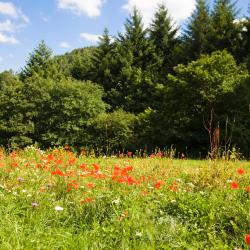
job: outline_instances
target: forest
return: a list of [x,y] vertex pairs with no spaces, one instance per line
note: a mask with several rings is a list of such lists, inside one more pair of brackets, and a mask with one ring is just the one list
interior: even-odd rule
[[64,55],[56,56],[43,40],[28,57],[26,65],[19,72],[7,71],[0,73],[0,145],[6,148],[13,149],[34,145],[44,149],[68,145],[77,149],[93,150],[99,154],[107,155],[131,152],[141,154],[149,154],[156,151],[175,152],[176,156],[195,157],[205,157],[226,156],[231,153],[240,154],[246,158],[250,156],[250,5],[246,6],[249,15],[239,19],[239,12],[232,0],[216,0],[212,8],[204,0],[197,0],[195,10],[182,28],[178,27],[171,17],[167,7],[163,4],[159,6],[149,27],[144,26],[140,12],[135,8],[124,24],[124,31],[112,37],[106,27],[96,46],[77,49]]

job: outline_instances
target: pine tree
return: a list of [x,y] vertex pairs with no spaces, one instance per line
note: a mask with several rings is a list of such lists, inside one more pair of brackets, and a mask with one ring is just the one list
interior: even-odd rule
[[209,51],[207,50],[208,40],[208,35],[210,31],[210,15],[208,6],[206,2],[206,0],[196,0],[196,7],[190,18],[187,28],[185,32],[184,40],[185,44],[185,48],[188,60],[194,60],[199,58],[201,54],[205,54]]
[[46,72],[48,71],[48,66],[50,61],[52,57],[52,51],[46,44],[43,40],[39,43],[39,44],[29,56],[26,66],[21,70],[20,76],[22,80],[23,80],[30,77],[34,74],[41,74],[44,76],[46,76]]
[[125,23],[125,32],[122,34],[120,33],[116,42],[116,60],[117,65],[116,70],[117,74],[115,78],[116,86],[112,91],[110,98],[114,100],[114,106],[118,106],[123,108],[127,111],[136,112],[141,112],[149,105],[150,101],[149,97],[153,87],[148,68],[151,65],[148,63],[152,61],[153,49],[152,45],[147,37],[147,30],[143,26],[142,17],[137,9],[134,9],[132,13]]
[[150,39],[154,46],[155,51],[155,55],[152,59],[155,61],[156,67],[155,77],[159,76],[161,79],[165,78],[170,69],[174,66],[173,59],[173,53],[174,49],[177,44],[177,34],[178,28],[176,28],[171,18],[165,5],[160,5],[154,16],[154,18],[150,27],[149,34],[150,32]]
[[112,42],[111,37],[107,28],[106,27],[103,34],[99,39],[99,43],[97,48],[92,58],[92,67],[90,71],[91,71],[91,80],[103,86],[104,90],[106,91],[110,91],[113,86],[112,81],[112,69],[114,58],[113,54],[113,50],[114,46]]
[[139,11],[135,8],[134,8],[130,16],[131,17],[126,20],[125,25],[125,30],[124,34],[119,33],[118,37],[118,41],[123,48],[123,52],[126,54],[128,50],[132,61],[133,66],[142,67],[140,68],[145,69],[149,60],[148,60],[152,51],[152,49],[147,38],[147,33],[148,33],[147,29],[144,29],[144,26],[142,21],[142,17]]
[[249,71],[250,73],[250,5],[249,3],[248,10],[248,15],[243,23],[244,24],[242,30],[242,41],[243,45],[241,46],[242,50],[242,54],[244,57],[244,61],[246,64]]
[[221,50],[226,49],[233,54],[235,50],[238,43],[239,36],[239,32],[240,32],[235,24],[236,17],[237,15],[237,11],[235,7],[235,3],[231,3],[231,0],[216,0],[214,8],[211,15],[211,30],[209,34],[208,44],[210,48],[209,47],[210,52],[217,50]]

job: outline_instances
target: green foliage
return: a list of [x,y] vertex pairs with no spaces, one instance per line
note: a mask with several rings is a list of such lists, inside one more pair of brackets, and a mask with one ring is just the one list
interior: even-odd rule
[[24,80],[30,77],[35,74],[38,74],[46,78],[47,78],[50,73],[51,75],[51,67],[53,67],[51,59],[52,59],[52,50],[48,47],[44,41],[42,41],[39,44],[29,56],[27,63],[27,64],[22,70],[20,74],[21,79]]
[[[45,99],[41,100],[41,102],[36,102],[36,107],[39,111],[36,120],[36,136],[37,140],[41,145],[46,146],[62,145],[66,144],[79,146],[89,143],[89,135],[87,131],[88,126],[91,119],[97,116],[105,111],[106,105],[102,100],[102,89],[90,82],[80,82],[73,80],[61,80],[63,81],[57,82],[51,81],[46,91],[42,92],[43,95],[45,92]],[[45,83],[42,79],[41,82]]]
[[178,29],[175,24],[172,20],[165,5],[160,5],[154,16],[152,23],[149,30],[150,35],[150,39],[154,46],[154,54],[152,62],[154,68],[154,72],[152,72],[154,76],[154,80],[157,81],[157,80],[161,82],[165,78],[167,74],[174,65],[174,55],[173,53],[177,44],[177,33]]
[[23,83],[14,77],[12,80],[1,82],[1,91],[0,112],[1,122],[0,126],[1,140],[1,144],[5,146],[9,146],[13,147],[17,146],[22,147],[35,142],[39,143],[43,147],[48,147],[56,145],[62,145],[66,144],[73,145],[84,145],[88,143],[90,136],[87,131],[90,120],[96,117],[106,109],[106,105],[102,100],[103,91],[100,87],[90,82],[79,82],[74,80],[66,79],[58,81],[51,79],[46,79],[42,78],[35,73]]
[[[250,101],[250,76],[249,76],[237,86],[234,92],[227,96],[226,100],[226,107],[228,111],[228,116],[231,117],[231,123],[233,127],[233,140],[232,144],[237,146],[237,147],[244,156],[249,157],[250,147],[249,143],[250,137],[250,133],[249,129],[250,123],[250,105],[249,107]],[[221,102],[221,107],[223,104]]]
[[125,24],[125,30],[124,34],[119,34],[116,48],[117,58],[117,65],[116,69],[119,74],[115,77],[116,87],[111,90],[109,98],[113,101],[113,107],[120,107],[127,111],[137,113],[142,111],[149,106],[149,102],[148,98],[150,93],[154,92],[154,84],[150,74],[150,62],[153,51],[153,47],[147,38],[147,31],[143,28],[142,17],[136,8],[134,10],[130,17]]
[[250,13],[249,11],[249,16],[235,23],[240,31],[240,42],[237,48],[237,52],[236,57],[239,62],[241,62],[246,63],[247,67],[250,73]]
[[237,11],[235,8],[235,4],[230,0],[218,0],[215,2],[215,6],[211,14],[211,30],[208,35],[209,36],[208,41],[209,50],[212,52],[213,51],[227,49],[229,52],[234,53],[236,49],[237,43],[238,45],[239,35],[240,31],[235,24],[235,20],[237,15]]
[[206,0],[196,0],[196,8],[192,14],[188,24],[187,29],[185,33],[185,42],[184,40],[185,46],[185,51],[187,60],[193,60],[197,59],[203,54],[209,53],[208,52],[208,35],[210,34],[211,30],[211,21],[209,9]]
[[90,72],[92,65],[92,58],[94,53],[96,49],[95,47],[85,47],[87,48],[76,49],[69,53],[67,53],[61,56],[55,56],[53,60],[55,61],[55,63],[59,69],[61,74],[65,77],[72,77],[78,80],[89,80],[90,76]]
[[101,114],[94,119],[91,123],[92,144],[98,148],[103,150],[102,151],[109,154],[113,150],[122,150],[127,149],[132,146],[131,144],[135,135],[134,134],[134,124],[136,120],[136,115],[128,113],[121,110],[117,110],[111,113],[105,113]]
[[[207,141],[208,136],[204,127],[205,123],[210,119],[211,110],[214,110],[217,115],[214,122],[216,125],[218,121],[225,124],[225,117],[230,114],[233,108],[237,110],[237,106],[233,107],[227,106],[228,96],[233,93],[236,89],[248,76],[247,72],[237,65],[233,57],[225,51],[213,53],[211,56],[204,56],[200,59],[192,62],[187,65],[180,65],[175,68],[175,75],[169,75],[168,80],[168,84],[165,88],[164,93],[165,99],[154,120],[161,120],[161,124],[160,129],[155,132],[158,136],[158,141],[163,145],[169,144],[182,145],[182,150],[184,150],[183,145],[187,146],[194,151],[198,149],[202,150],[208,147]],[[233,120],[234,117],[229,118]]]
[[104,151],[143,148],[149,151],[159,147],[173,147],[184,153],[191,151],[191,155],[207,152],[209,137],[205,129],[210,122],[212,131],[215,126],[220,126],[220,147],[224,144],[226,152],[234,148],[241,151],[246,155],[250,153],[249,110],[250,97],[249,88],[249,73],[245,70],[250,68],[249,15],[240,20],[234,4],[231,0],[216,0],[209,10],[207,0],[196,0],[196,7],[189,20],[183,35],[179,35],[179,29],[172,20],[166,6],[160,4],[148,29],[144,27],[141,14],[135,8],[124,24],[124,32],[112,38],[106,28],[97,46],[78,49],[64,55],[53,57],[50,48],[42,41],[29,56],[27,63],[18,76],[11,72],[0,73],[0,131],[1,135],[0,144],[6,146],[20,147],[36,142],[42,147],[68,144],[81,147],[88,144]]
[[105,91],[110,91],[114,86],[112,85],[114,85],[112,77],[112,70],[115,64],[114,49],[114,45],[112,44],[108,29],[105,29],[103,35],[100,39],[98,47],[93,55],[92,62],[91,74],[92,78],[93,81],[99,84],[103,87]]
[[30,104],[23,92],[23,83],[18,80],[17,77],[13,76],[10,72],[4,72],[0,74],[0,144],[6,147],[10,147],[14,148],[20,146],[25,146],[32,143],[32,136],[34,129],[34,125],[31,120],[32,115],[29,111]]

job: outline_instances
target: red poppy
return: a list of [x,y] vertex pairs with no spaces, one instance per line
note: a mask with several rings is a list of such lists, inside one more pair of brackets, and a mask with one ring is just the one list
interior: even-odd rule
[[249,186],[244,189],[248,192],[250,192],[250,186]]
[[177,191],[178,190],[178,186],[177,182],[173,182],[173,184],[167,188],[169,189],[167,190],[173,191]]
[[52,161],[54,158],[52,154],[49,154],[47,158],[48,160]]
[[11,167],[18,167],[18,163],[14,162],[12,164],[11,162]]
[[90,182],[88,184],[87,182],[87,187],[91,189],[94,188],[94,183]]
[[95,171],[98,172],[100,170],[100,166],[98,164],[94,164],[91,166],[93,166]]
[[231,188],[234,189],[239,189],[239,184],[237,182],[233,181],[231,184]]
[[127,183],[130,185],[137,184],[137,182],[132,176],[128,176],[127,179]]
[[86,197],[88,198],[83,199],[81,202],[82,204],[89,203],[93,203],[94,201],[94,199],[92,198]]
[[245,240],[248,246],[249,244],[250,246],[250,234],[249,234],[245,236]]
[[56,170],[51,172],[51,175],[55,175],[62,176],[64,175],[62,171],[58,169],[56,169]]
[[62,162],[62,159],[57,159],[55,162],[56,165],[58,165],[62,164],[63,160]]
[[140,178],[140,182],[145,182],[146,181],[146,177],[145,176],[141,176]]
[[160,189],[160,188],[164,182],[165,181],[159,180],[154,184],[154,188],[159,189]]
[[38,163],[36,164],[36,168],[41,168],[42,166],[42,164]]
[[77,160],[73,157],[70,157],[68,161],[69,164],[74,164],[76,161]]
[[87,171],[87,164],[82,164],[81,163],[80,168],[85,171],[86,169]]
[[237,169],[237,173],[241,175],[245,174],[245,170],[240,168],[241,169]]
[[155,155],[160,158],[162,157],[162,154],[163,153],[159,152]]

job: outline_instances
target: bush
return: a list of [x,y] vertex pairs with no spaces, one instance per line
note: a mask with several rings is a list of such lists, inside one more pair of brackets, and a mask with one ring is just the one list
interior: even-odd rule
[[13,76],[12,78],[8,75],[1,75],[0,80],[0,87],[1,91],[0,96],[0,144],[4,146],[21,147],[37,142],[42,147],[48,147],[67,144],[77,146],[85,145],[90,142],[90,136],[88,133],[88,128],[90,120],[97,117],[101,113],[105,112],[106,105],[102,100],[103,91],[99,86],[89,82],[81,82],[69,79],[57,80],[45,79],[36,74],[26,79],[24,83],[20,81]]
[[25,146],[33,142],[32,137],[34,130],[34,125],[31,119],[29,111],[29,103],[24,94],[23,89],[23,83],[19,81],[16,77],[9,72],[3,72],[0,76],[0,144],[6,147],[10,147]]
[[106,153],[108,153],[112,150],[116,149],[121,150],[130,148],[133,143],[134,133],[133,134],[134,129],[134,125],[136,118],[136,116],[130,113],[128,113],[122,110],[118,110],[111,113],[104,113],[99,115],[99,116],[92,120],[91,126],[92,142],[97,148],[99,148]]
[[43,110],[40,110],[36,125],[36,133],[37,139],[41,145],[46,147],[50,146],[67,144],[77,146],[81,146],[90,143],[90,137],[88,133],[88,128],[90,120],[105,112],[106,105],[102,100],[102,89],[96,85],[90,82],[82,82],[71,80],[64,80],[57,83],[53,83],[51,88],[48,89],[49,98],[44,104]]

